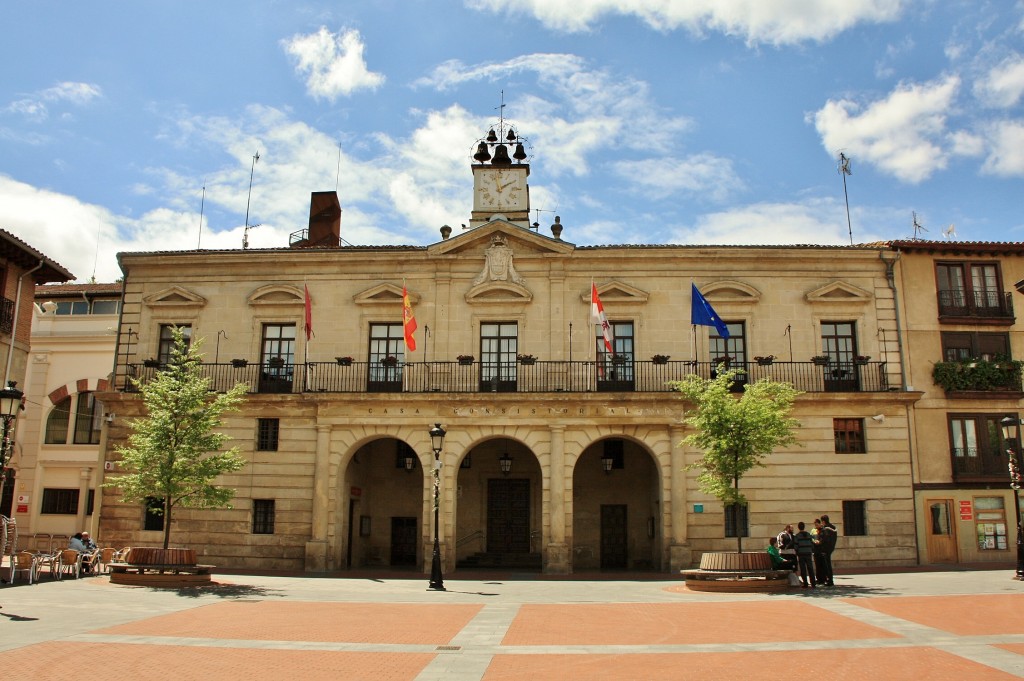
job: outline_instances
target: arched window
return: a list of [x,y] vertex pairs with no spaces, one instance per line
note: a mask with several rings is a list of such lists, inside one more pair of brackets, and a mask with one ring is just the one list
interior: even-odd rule
[[83,392],[76,395],[65,397],[53,407],[47,419],[44,444],[69,444],[69,431],[71,412],[75,414],[73,435],[70,442],[79,445],[98,444],[100,439],[102,409],[93,392]]
[[66,444],[71,407],[72,398],[69,396],[63,399],[53,407],[47,420],[44,443],[47,444]]
[[98,404],[93,392],[83,392],[78,394],[77,403],[74,438],[74,444],[99,444],[101,425],[100,420],[102,410],[98,408]]

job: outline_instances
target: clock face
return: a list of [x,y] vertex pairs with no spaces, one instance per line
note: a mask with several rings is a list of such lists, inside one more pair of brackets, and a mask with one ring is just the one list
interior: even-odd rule
[[481,209],[521,210],[526,208],[526,198],[525,175],[519,171],[505,169],[497,170],[480,171],[480,184],[477,190],[479,197],[479,204]]

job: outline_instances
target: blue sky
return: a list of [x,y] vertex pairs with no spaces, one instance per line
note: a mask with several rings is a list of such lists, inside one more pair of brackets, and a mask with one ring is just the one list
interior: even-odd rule
[[339,189],[343,238],[354,244],[428,244],[439,240],[439,227],[468,222],[472,203],[471,152],[496,119],[502,90],[506,117],[531,144],[531,199],[544,234],[557,213],[571,243],[849,244],[839,152],[853,159],[847,182],[854,242],[914,237],[914,212],[925,239],[1024,241],[1024,3],[970,0],[667,0],[430,0],[68,3],[42,0],[6,5],[0,52],[0,225],[88,280],[117,278],[116,251],[241,247],[252,158],[258,150],[249,214],[251,248],[285,247],[290,233],[306,226],[310,191]]

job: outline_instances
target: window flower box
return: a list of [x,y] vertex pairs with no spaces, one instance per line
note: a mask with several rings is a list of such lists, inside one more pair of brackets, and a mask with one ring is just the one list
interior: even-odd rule
[[517,361],[524,365],[531,365],[535,364],[536,360],[536,356],[529,354],[517,354]]
[[829,366],[831,359],[829,355],[817,355],[811,357],[811,362],[819,366]]
[[870,361],[871,357],[864,355],[858,355],[854,358],[855,364],[862,365],[866,365]]
[[143,365],[148,368],[159,368],[160,362],[156,359],[153,358],[143,359]]
[[652,356],[651,360],[654,364],[659,365],[663,365],[667,364],[668,360],[671,359],[669,355],[656,354]]
[[247,359],[241,358],[231,359],[231,365],[235,368],[242,368],[247,367],[248,363]]
[[775,357],[774,355],[769,355],[767,356],[755,356],[754,358],[758,365],[764,366],[768,366],[773,364]]
[[457,360],[459,364],[464,366],[471,365],[475,358],[471,355],[458,355]]
[[395,356],[388,355],[380,359],[380,364],[384,366],[392,367],[397,366],[399,359]]
[[335,358],[338,365],[343,366],[351,366],[353,362],[353,358],[350,356],[340,356]]

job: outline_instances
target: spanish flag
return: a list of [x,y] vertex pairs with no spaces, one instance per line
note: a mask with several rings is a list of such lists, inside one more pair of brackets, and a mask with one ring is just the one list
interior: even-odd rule
[[402,296],[403,302],[403,318],[404,338],[407,349],[411,352],[416,351],[416,343],[414,335],[417,327],[412,308],[405,285],[403,283],[403,292]]

